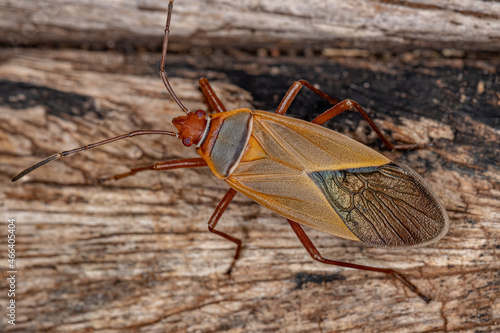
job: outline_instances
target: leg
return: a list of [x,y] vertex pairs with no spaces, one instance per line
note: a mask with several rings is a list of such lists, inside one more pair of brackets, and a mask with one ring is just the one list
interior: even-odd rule
[[125,173],[119,174],[112,176],[101,177],[99,180],[101,182],[112,180],[116,180],[131,176],[139,172],[150,170],[163,171],[174,169],[185,168],[190,168],[207,166],[206,162],[201,158],[192,158],[190,159],[186,159],[167,161],[155,163],[154,165],[131,169],[129,172]]
[[307,87],[316,94],[330,102],[330,103],[335,105],[316,118],[312,122],[320,125],[333,118],[346,110],[354,109],[359,112],[381,139],[386,147],[391,150],[402,150],[407,149],[422,148],[427,146],[427,144],[418,144],[396,145],[392,144],[385,136],[359,104],[353,100],[347,99],[339,103],[338,100],[332,97],[311,85],[311,84],[304,80],[299,80],[294,82],[282,100],[276,111],[279,114],[285,114],[298,93],[303,86]]
[[208,99],[205,93],[203,93],[203,101],[206,106],[207,106],[207,110],[206,113],[209,114],[213,113],[214,111],[214,109]]
[[227,234],[217,230],[215,228],[219,220],[224,212],[225,211],[237,192],[237,191],[231,188],[227,192],[218,205],[215,210],[208,223],[208,227],[209,231],[235,243],[237,246],[234,258],[227,272],[228,276],[230,274],[236,262],[240,255],[241,249],[241,240],[233,237]]
[[[177,160],[155,163],[154,165],[138,168],[131,169],[129,172],[113,176],[99,179],[100,181],[115,180],[127,177],[146,170],[153,170],[162,171],[181,168],[190,168],[207,166],[206,162],[201,158],[193,158],[191,159],[185,159]],[[226,274],[230,274],[234,266],[237,259],[239,258],[241,250],[241,240],[233,237],[227,234],[217,230],[215,228],[222,215],[234,197],[237,191],[231,188],[225,195],[216,208],[208,223],[208,227],[209,231],[235,243],[237,246],[234,258]]]
[[382,141],[387,148],[391,150],[401,150],[419,148],[423,148],[429,146],[426,144],[415,144],[395,145],[390,142],[373,121],[358,103],[350,99],[346,99],[332,107],[314,119],[312,122],[318,124],[322,124],[338,115],[343,112],[347,110],[353,109],[359,112],[361,115],[368,123],[376,133]]
[[206,78],[201,78],[199,81],[200,87],[204,96],[204,98],[209,108],[209,111],[223,112],[227,111],[225,107],[218,97],[215,93],[211,86]]
[[307,251],[313,259],[322,263],[332,265],[351,268],[355,269],[379,272],[393,276],[422,298],[425,302],[430,302],[431,299],[422,294],[418,289],[418,288],[411,283],[403,276],[397,272],[391,269],[385,269],[361,265],[354,264],[338,261],[336,261],[324,258],[317,249],[299,224],[296,222],[288,220],[293,230]]
[[325,99],[334,105],[338,103],[338,101],[336,98],[332,97],[320,90],[316,88],[308,82],[304,80],[299,80],[294,82],[285,95],[282,100],[275,113],[283,115],[285,114],[298,93],[303,86],[307,87],[313,92],[319,96]]

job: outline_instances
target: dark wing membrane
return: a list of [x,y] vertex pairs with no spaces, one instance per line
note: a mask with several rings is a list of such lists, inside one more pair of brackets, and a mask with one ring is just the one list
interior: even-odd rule
[[446,233],[448,226],[448,219],[445,211],[438,201],[430,188],[416,172],[405,166],[391,163],[380,167],[372,167],[333,171],[321,171],[310,173],[310,177],[321,190],[334,209],[351,231],[362,241],[375,246],[386,247],[402,247],[422,245],[439,239]]

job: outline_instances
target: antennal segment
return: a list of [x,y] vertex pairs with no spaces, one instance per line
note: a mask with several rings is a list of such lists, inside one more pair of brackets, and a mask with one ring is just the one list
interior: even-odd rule
[[185,113],[189,113],[189,110],[184,106],[176,95],[173,89],[170,84],[166,73],[164,69],[166,58],[168,42],[169,38],[170,26],[171,15],[173,7],[173,1],[175,0],[170,0],[168,7],[167,19],[165,28],[165,32],[163,42],[162,55],[160,67],[160,75],[164,84],[171,96],[174,100]]
[[123,139],[136,136],[145,135],[157,134],[162,135],[167,135],[177,137],[176,133],[168,131],[154,130],[139,130],[111,138],[98,142],[67,151],[64,151],[53,155],[45,159],[26,169],[17,175],[12,179],[13,182],[23,177],[27,174],[40,167],[50,162],[66,156],[80,152],[80,151],[89,150],[99,146]]

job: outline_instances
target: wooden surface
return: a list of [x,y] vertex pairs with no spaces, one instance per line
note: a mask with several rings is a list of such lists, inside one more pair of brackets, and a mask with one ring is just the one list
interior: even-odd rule
[[[24,168],[53,153],[140,128],[173,129],[169,119],[180,114],[156,75],[129,75],[120,73],[128,61],[156,62],[158,54],[126,59],[114,54],[73,51],[44,51],[26,50],[22,56],[7,56],[0,69],[2,80],[2,224],[9,217],[17,218],[18,284],[18,329],[25,331],[57,331],[108,330],[194,332],[247,332],[386,331],[417,332],[443,331],[464,332],[499,329],[499,281],[498,253],[499,220],[498,111],[499,96],[493,90],[497,75],[481,73],[482,83],[472,81],[473,68],[451,69],[437,77],[438,68],[414,72],[393,68],[394,74],[361,70],[357,61],[346,67],[319,61],[315,68],[337,67],[332,73],[350,73],[338,88],[328,86],[325,74],[317,75],[322,88],[335,94],[350,95],[373,111],[380,126],[403,142],[434,140],[435,148],[408,152],[383,152],[388,156],[412,166],[428,180],[449,212],[451,223],[449,234],[440,242],[427,248],[399,251],[367,248],[361,244],[310,231],[314,240],[328,257],[400,270],[434,300],[428,305],[390,278],[376,274],[324,266],[311,260],[283,219],[239,194],[221,221],[221,229],[243,239],[245,248],[230,279],[224,273],[233,257],[234,245],[208,232],[205,224],[227,187],[204,169],[149,173],[102,185],[95,181],[102,175],[126,171],[128,167],[147,165],[156,161],[196,155],[171,137],[144,137],[110,145],[53,163],[34,172],[22,182],[12,184],[9,178]],[[171,80],[181,99],[192,109],[204,107],[194,77],[195,71],[175,57],[176,71],[185,74]],[[275,94],[253,104],[276,105],[292,80],[255,75],[246,85],[262,85],[261,94]],[[358,140],[380,147],[378,141],[356,114],[329,124],[346,133],[350,129]],[[252,104],[250,94],[228,83],[215,81],[214,85],[228,108]],[[318,102],[308,94],[295,105],[295,111],[311,112],[303,107]],[[275,60],[262,58],[259,72],[271,72]],[[415,76],[430,86],[407,87]],[[382,98],[388,86],[397,94],[390,101]],[[284,62],[288,68],[308,70],[299,63]],[[374,84],[369,89],[358,89],[362,80]],[[220,77],[223,73],[199,69],[201,73]],[[483,83],[487,87],[481,95],[476,92]],[[381,75],[377,83],[368,76]],[[465,75],[461,82],[456,82],[460,72]],[[367,73],[364,79],[352,74]],[[428,97],[422,89],[433,92]]]
[[[273,111],[294,79],[305,78],[336,97],[354,99],[366,108],[380,127],[397,142],[434,142],[433,148],[404,152],[387,152],[367,125],[354,113],[340,116],[326,125],[350,136],[417,170],[437,192],[449,214],[451,223],[448,235],[432,246],[404,251],[376,249],[308,229],[308,233],[326,257],[399,270],[434,300],[427,304],[388,276],[322,265],[311,260],[284,219],[238,194],[219,224],[222,230],[243,239],[243,253],[230,278],[224,274],[233,256],[234,244],[208,232],[206,222],[228,187],[205,169],[145,173],[116,182],[98,184],[99,176],[118,173],[158,161],[197,155],[172,137],[151,136],[125,140],[48,164],[17,183],[9,181],[16,173],[51,154],[137,129],[174,129],[169,120],[182,113],[168,95],[158,76],[159,53],[73,50],[59,45],[55,49],[0,48],[0,146],[1,188],[0,197],[1,309],[6,307],[6,219],[16,218],[17,279],[17,326],[6,326],[6,317],[2,311],[0,331],[113,332],[488,332],[500,331],[500,266],[499,259],[500,220],[500,125],[499,60],[489,52],[481,60],[465,54],[436,51],[431,40],[429,48],[382,56],[368,48],[331,58],[303,54],[277,57],[272,48],[253,52],[212,48],[202,52],[169,54],[167,69],[177,94],[190,109],[205,108],[196,81],[203,76],[208,77],[228,109],[243,106]],[[301,94],[291,109],[291,116],[309,120],[329,106],[309,93]],[[195,46],[178,44],[181,51]],[[187,22],[174,15],[181,25]],[[180,13],[190,8],[184,3]]]
[[[226,47],[249,48],[258,46],[273,47],[284,52],[300,52],[305,47],[317,48],[330,47],[357,47],[384,50],[420,46],[472,51],[500,51],[500,4],[496,1],[470,0],[435,1],[423,0],[362,0],[354,1],[332,0],[285,0],[279,1],[243,0],[215,0],[211,1],[191,0],[176,0],[174,22],[176,38],[196,43],[198,47],[220,44]],[[47,0],[43,1],[20,0],[0,2],[0,43],[7,45],[36,45],[59,44],[83,46],[90,48],[101,46],[129,48],[156,45],[158,33],[163,28],[168,1],[151,0],[131,1],[108,0],[104,1],[70,0]]]

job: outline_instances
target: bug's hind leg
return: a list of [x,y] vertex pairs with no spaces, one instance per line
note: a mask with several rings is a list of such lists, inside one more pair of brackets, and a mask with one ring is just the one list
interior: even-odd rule
[[201,158],[191,158],[189,159],[184,159],[168,161],[160,162],[147,166],[137,168],[133,168],[128,172],[111,176],[104,176],[98,179],[102,182],[113,180],[116,180],[131,176],[136,174],[136,173],[150,170],[163,171],[174,169],[184,168],[188,168],[201,167],[207,166],[206,162]]
[[239,239],[231,236],[223,232],[216,230],[215,228],[218,222],[222,215],[225,211],[237,192],[237,191],[231,188],[227,192],[219,203],[209,221],[208,222],[208,227],[209,231],[226,239],[233,242],[237,245],[236,251],[232,262],[228,270],[227,269],[227,274],[230,275],[233,268],[240,255],[242,241]]
[[399,273],[391,269],[386,269],[349,263],[327,259],[322,256],[300,225],[296,222],[288,220],[289,223],[304,247],[312,258],[317,261],[325,264],[338,266],[345,267],[362,270],[378,272],[390,275],[402,282],[406,286],[411,290],[421,297],[425,301],[429,303],[431,299],[421,293],[416,286],[411,283],[403,276]]

